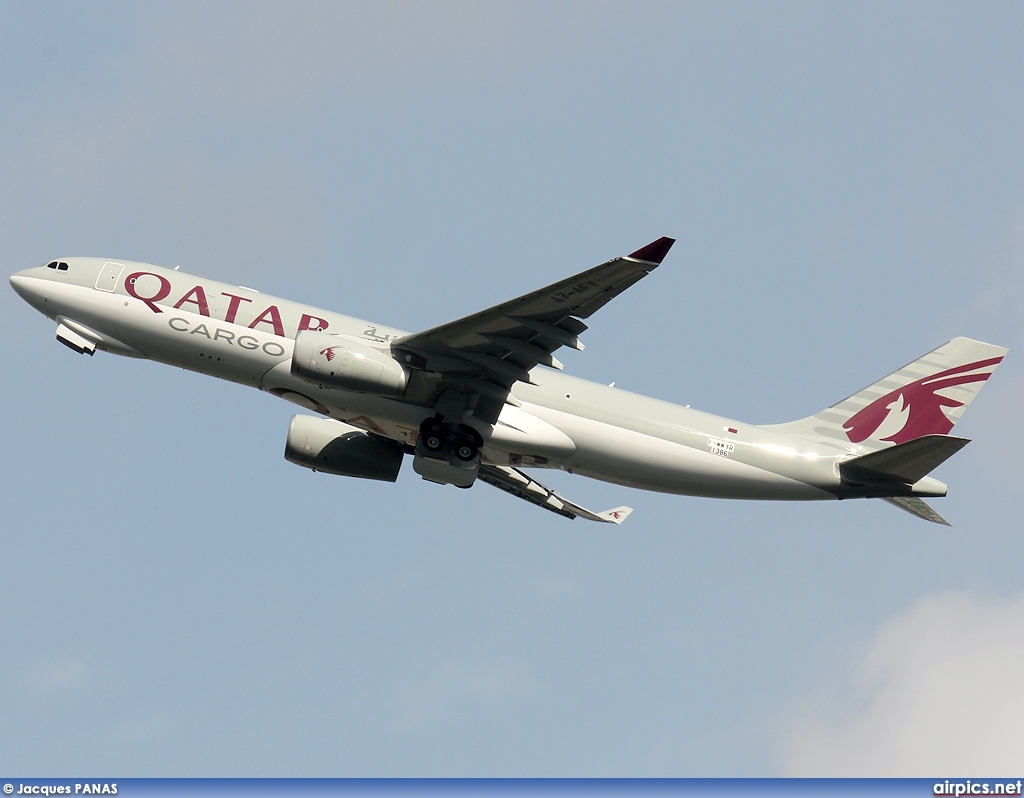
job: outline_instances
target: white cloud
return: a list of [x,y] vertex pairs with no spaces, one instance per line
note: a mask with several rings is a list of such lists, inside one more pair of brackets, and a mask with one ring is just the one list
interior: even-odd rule
[[1012,774],[1024,771],[1024,681],[1021,677],[1024,660],[1024,595],[1002,600],[981,598],[965,591],[925,598],[880,627],[852,675],[841,676],[821,693],[804,699],[790,720],[782,751],[782,772],[794,776],[851,776],[934,777],[938,775]]

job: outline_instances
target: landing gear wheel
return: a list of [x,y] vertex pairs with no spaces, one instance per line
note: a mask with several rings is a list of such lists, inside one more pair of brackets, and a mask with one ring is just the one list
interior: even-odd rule
[[464,424],[459,426],[458,431],[459,434],[453,439],[453,449],[456,457],[463,462],[470,462],[478,459],[484,442],[477,430],[470,426]]
[[434,453],[441,452],[445,447],[448,436],[448,432],[444,424],[438,421],[432,419],[425,422],[421,427],[421,440],[424,446],[429,452]]
[[453,443],[454,454],[460,461],[469,462],[475,459],[479,453],[479,449],[475,442],[471,437],[457,437]]

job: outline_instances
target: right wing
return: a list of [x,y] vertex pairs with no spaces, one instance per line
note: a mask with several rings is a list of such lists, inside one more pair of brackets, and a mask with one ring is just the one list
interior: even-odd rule
[[535,480],[520,470],[504,466],[480,465],[478,479],[526,501],[570,519],[580,517],[588,520],[619,524],[632,512],[632,508],[622,507],[595,513],[571,502]]

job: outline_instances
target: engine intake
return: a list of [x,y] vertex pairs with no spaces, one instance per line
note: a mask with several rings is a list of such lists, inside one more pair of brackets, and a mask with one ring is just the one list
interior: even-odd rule
[[306,382],[360,392],[394,396],[403,396],[409,375],[404,367],[390,356],[389,351],[376,349],[352,339],[317,331],[304,331],[299,333],[295,340],[291,369],[292,375]]
[[338,475],[393,482],[397,480],[404,454],[401,444],[363,431],[339,421],[302,415],[294,415],[290,423],[284,456],[290,462],[312,470]]

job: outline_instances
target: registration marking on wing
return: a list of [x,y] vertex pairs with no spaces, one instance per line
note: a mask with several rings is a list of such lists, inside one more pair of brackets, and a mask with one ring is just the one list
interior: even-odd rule
[[724,457],[728,457],[735,450],[735,444],[715,437],[708,438],[708,444],[713,454]]
[[558,303],[563,303],[576,296],[585,295],[600,287],[594,280],[586,280],[566,288],[561,291],[553,293],[549,296],[552,300]]

